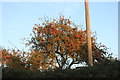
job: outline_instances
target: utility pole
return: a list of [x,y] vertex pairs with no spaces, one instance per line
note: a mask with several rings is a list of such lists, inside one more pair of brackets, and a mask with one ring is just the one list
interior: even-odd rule
[[85,12],[86,16],[85,14],[86,18],[86,25],[87,37],[88,51],[88,64],[91,66],[93,66],[93,62],[92,51],[91,38],[90,24],[90,20],[89,9],[88,0],[85,0]]

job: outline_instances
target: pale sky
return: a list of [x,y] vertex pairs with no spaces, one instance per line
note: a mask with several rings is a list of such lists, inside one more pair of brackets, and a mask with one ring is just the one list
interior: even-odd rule
[[[26,47],[22,44],[20,42],[22,41],[19,39],[24,38],[26,38],[30,36],[29,34],[32,33],[32,27],[34,27],[34,24],[39,22],[39,18],[49,17],[54,18],[58,18],[62,13],[67,19],[70,15],[71,18],[70,18],[74,23],[83,25],[83,29],[85,29],[85,20],[84,3],[82,2],[3,2],[1,3],[0,4],[0,10],[3,10],[1,11],[0,12],[0,18],[2,14],[2,18],[0,21],[0,25],[2,25],[2,27],[0,29],[0,37],[1,35],[0,45],[1,45],[6,48],[15,48],[7,41],[9,41],[20,49],[25,49],[26,51]],[[91,2],[89,3],[90,9],[91,27],[91,30],[97,32],[97,36],[98,40],[97,39],[98,44],[100,42],[104,44],[109,48],[112,48],[108,51],[112,52],[115,57],[119,56],[118,55],[118,3],[116,2]]]

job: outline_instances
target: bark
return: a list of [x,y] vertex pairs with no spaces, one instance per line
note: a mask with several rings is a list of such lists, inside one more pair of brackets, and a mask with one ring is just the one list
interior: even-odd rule
[[59,66],[60,69],[61,66],[58,60],[57,56],[56,55],[56,60]]
[[79,61],[77,62],[74,61],[74,58],[71,63],[68,67],[68,69],[71,69],[71,66],[74,64],[79,64],[80,62]]

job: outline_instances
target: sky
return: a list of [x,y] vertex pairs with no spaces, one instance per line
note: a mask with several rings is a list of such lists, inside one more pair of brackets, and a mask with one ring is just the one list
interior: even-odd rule
[[[25,50],[29,49],[25,47],[21,42],[24,42],[20,39],[23,38],[28,38],[30,37],[30,33],[32,33],[32,28],[35,26],[33,25],[39,23],[39,18],[49,17],[53,18],[57,18],[61,15],[63,15],[67,18],[71,17],[70,19],[76,24],[84,25],[81,27],[84,29],[86,29],[85,24],[85,12],[84,3],[82,2],[1,2],[0,5],[0,17],[2,17],[0,20],[0,26],[1,24],[0,31],[0,45],[6,48],[14,48],[14,46],[18,46],[16,47],[21,50]],[[91,27],[91,31],[96,31],[97,33],[97,42],[106,45],[108,48],[112,48],[108,51],[114,54],[113,55],[114,57],[118,57],[118,3],[116,2],[90,2],[89,5],[90,11]]]

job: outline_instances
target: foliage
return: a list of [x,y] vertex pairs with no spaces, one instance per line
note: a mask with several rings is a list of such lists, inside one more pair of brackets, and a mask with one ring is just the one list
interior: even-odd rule
[[2,60],[1,61],[3,67],[7,66],[5,67],[11,67],[24,68],[26,67],[27,69],[27,56],[28,58],[29,54],[27,54],[23,51],[17,50],[18,51],[14,50],[13,50],[2,48],[0,50],[0,55]]
[[[58,19],[48,20],[50,19],[43,21],[45,22],[41,24],[43,25],[37,24],[36,23],[34,28],[33,26],[33,34],[31,34],[31,39],[29,40],[28,41],[27,45],[30,46],[31,46],[31,55],[28,60],[30,62],[32,69],[41,70],[46,70],[55,68],[58,69],[64,69],[68,68],[70,69],[73,64],[78,64],[82,62],[86,62],[87,64],[88,59],[87,44],[86,35],[87,35],[85,30],[83,30],[77,26],[68,19],[65,19],[64,16],[60,16],[60,18]],[[108,48],[105,46],[96,42],[96,38],[94,34],[91,39],[92,39],[92,50],[94,62],[95,63],[93,64],[98,63],[105,58],[108,53],[107,50]]]
[[[0,50],[0,55],[1,55],[0,59],[2,59],[2,62],[1,62],[3,66],[12,67],[20,68],[25,69],[29,69],[35,71],[39,71],[37,70],[43,71],[48,70],[52,70],[61,69],[59,70],[67,69],[71,69],[71,66],[75,64],[79,64],[82,62],[86,62],[87,64],[88,59],[87,44],[86,35],[87,35],[85,30],[84,30],[70,21],[69,19],[65,19],[64,16],[60,16],[60,18],[59,19],[55,19],[45,20],[44,23],[41,24],[43,25],[37,24],[36,23],[34,28],[33,26],[33,34],[31,34],[31,38],[32,39],[28,40],[27,46],[31,46],[31,52],[26,52],[18,50],[13,50],[2,48]],[[96,35],[94,35],[91,37],[92,43],[92,49],[94,64],[99,63],[107,58],[107,55],[110,56],[110,55],[107,51],[108,48],[105,46],[101,44],[99,44],[95,41],[97,40]]]
[[43,72],[35,72],[28,70],[16,68],[3,68],[3,79],[6,78],[57,78],[55,79],[60,78],[106,78],[110,79],[112,78],[114,80],[119,80],[120,78],[118,78],[118,75],[120,75],[120,69],[118,68],[120,68],[119,64],[120,66],[120,61],[116,61],[112,62],[108,60],[104,60],[106,61],[103,61],[99,64],[96,65],[92,67],[86,67],[78,69],[71,69],[59,70],[51,71],[51,70]]

